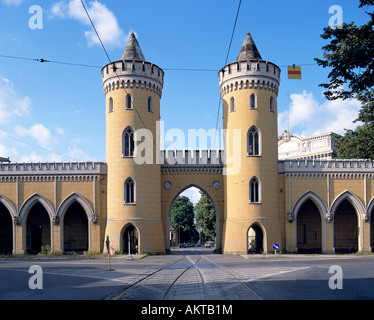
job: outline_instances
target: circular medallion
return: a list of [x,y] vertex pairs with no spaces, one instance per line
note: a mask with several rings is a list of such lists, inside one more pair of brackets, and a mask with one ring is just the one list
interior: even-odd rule
[[172,185],[170,181],[165,181],[163,185],[163,188],[166,190],[170,190],[172,187]]
[[221,187],[221,182],[216,180],[216,181],[213,182],[212,186],[215,190],[219,190]]

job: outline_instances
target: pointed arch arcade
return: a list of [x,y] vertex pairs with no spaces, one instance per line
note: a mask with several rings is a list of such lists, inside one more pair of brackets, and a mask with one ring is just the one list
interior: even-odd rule
[[349,191],[347,189],[335,199],[331,207],[331,213],[333,217],[333,246],[336,253],[351,253],[360,250],[359,246],[362,246],[363,236],[359,231],[363,229],[361,225],[366,211],[364,206],[358,197]]
[[4,196],[0,195],[0,254],[10,254],[14,252],[15,244],[15,238],[14,225],[13,221],[17,218],[16,210],[10,201]]
[[57,211],[57,215],[60,221],[60,236],[61,252],[80,252],[90,250],[91,246],[91,234],[90,221],[95,215],[88,201],[82,196],[77,193],[73,193],[63,200]]
[[327,212],[327,208],[325,204],[317,194],[311,191],[308,191],[301,196],[296,202],[292,210],[295,218],[295,247],[299,253],[319,253],[322,251],[326,251],[326,221],[323,216]]
[[56,215],[52,204],[44,197],[37,193],[28,198],[22,205],[19,214],[20,219],[22,222],[22,252],[28,251],[32,253],[40,252],[40,247],[43,245],[50,245],[52,251],[54,250],[53,245],[53,233],[52,222],[56,220]]

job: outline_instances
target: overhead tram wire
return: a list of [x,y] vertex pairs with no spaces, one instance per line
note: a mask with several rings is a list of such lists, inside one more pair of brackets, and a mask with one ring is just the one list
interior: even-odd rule
[[[109,55],[105,47],[97,30],[94,24],[86,7],[83,0],[81,0],[81,3],[91,24],[96,34],[105,53],[109,62],[109,63],[113,63],[109,56]],[[133,99],[131,99],[131,103],[133,107],[134,111],[135,110],[145,129],[147,129],[147,128],[144,122],[135,105],[133,101]],[[115,69],[112,71],[114,71],[119,81],[120,80],[121,80]],[[125,87],[123,86],[124,91],[125,89],[126,94],[128,94],[128,93]],[[155,144],[156,147],[156,144],[152,136],[153,143]]]
[[[42,63],[46,63],[66,65],[79,67],[83,67],[101,69],[102,67],[103,66],[93,65],[63,61],[52,60],[41,58],[36,58],[24,57],[0,54],[0,58],[14,59],[21,60],[36,62]],[[221,70],[217,69],[194,68],[163,68],[164,71],[171,71],[202,72],[218,72]],[[298,66],[315,66],[318,64],[316,63],[308,63],[304,64],[295,64]],[[290,65],[285,65],[277,66],[280,68],[285,68],[293,64],[288,64]]]
[[[109,62],[109,63],[113,63],[110,58],[107,52],[98,32],[97,31],[86,7],[83,0],[81,0],[81,3],[86,13],[95,32],[107,57]],[[144,127],[144,129],[148,129],[144,122],[134,103],[133,99],[131,99],[131,103],[138,116]],[[153,136],[152,134],[152,141],[155,147],[156,153],[158,149],[157,145]],[[181,187],[180,186],[174,174],[173,173],[170,175],[174,178],[177,187]],[[118,74],[117,73],[116,69],[112,70],[114,71],[118,79],[121,80]],[[129,94],[124,86],[121,87],[124,89],[126,94]]]
[[40,149],[63,157],[74,161],[79,162],[80,160],[74,158],[66,155],[64,154],[59,153],[55,151],[41,146],[18,138],[13,137],[4,133],[0,131],[0,135],[13,140],[35,147]]
[[[233,27],[230,40],[226,57],[224,66],[225,65],[226,66],[231,48],[233,38],[235,31],[238,18],[241,6],[241,4],[242,0],[239,1],[239,2],[237,11],[234,24]],[[213,145],[213,149],[215,147],[217,134],[218,124],[220,112],[221,100],[221,94],[220,92],[219,97],[218,108],[216,122],[215,132],[215,136]]]
[[100,66],[84,64],[68,62],[61,61],[49,60],[42,58],[35,58],[23,57],[8,55],[4,55],[0,54],[0,58],[5,58],[22,60],[31,61],[42,63],[47,63],[58,64],[75,66],[80,67],[97,68],[101,68]]

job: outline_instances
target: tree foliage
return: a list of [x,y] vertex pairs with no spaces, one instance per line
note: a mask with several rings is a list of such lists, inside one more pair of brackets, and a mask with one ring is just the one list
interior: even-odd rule
[[[369,17],[369,21],[362,25],[358,26],[353,22],[343,24],[342,28],[334,28],[326,27],[321,37],[326,40],[330,40],[330,43],[321,48],[324,50],[323,59],[316,58],[317,64],[325,68],[332,68],[328,76],[330,82],[321,84],[320,86],[326,88],[325,96],[328,100],[356,98],[363,104],[355,121],[364,123],[353,130],[346,130],[345,135],[337,139],[335,144],[337,148],[337,156],[343,158],[351,158],[374,159],[374,144],[366,139],[373,139],[374,133],[374,32],[373,28],[374,24],[374,11],[370,12],[366,11]],[[360,8],[374,5],[374,0],[360,0]]]
[[[326,40],[330,40],[330,43],[322,47],[324,59],[316,58],[317,64],[325,68],[330,66],[331,70],[328,76],[330,82],[319,85],[327,89],[325,93],[326,98],[330,100],[339,99],[356,98],[360,99],[362,94],[368,90],[372,92],[374,84],[374,33],[373,29],[374,21],[374,12],[367,12],[370,19],[366,24],[358,26],[353,22],[346,24],[345,22],[341,28],[324,27],[324,33],[320,36]],[[374,0],[360,0],[360,7],[367,5],[374,5]]]
[[200,191],[201,196],[199,202],[196,204],[195,209],[196,221],[196,225],[202,229],[203,233],[208,240],[215,241],[216,231],[216,217],[215,210],[213,204],[209,198],[205,193]]
[[191,236],[195,241],[198,236],[194,224],[194,207],[192,203],[188,197],[184,196],[177,197],[172,206],[170,213],[170,223],[176,230],[180,230],[180,242],[187,242],[191,241]]

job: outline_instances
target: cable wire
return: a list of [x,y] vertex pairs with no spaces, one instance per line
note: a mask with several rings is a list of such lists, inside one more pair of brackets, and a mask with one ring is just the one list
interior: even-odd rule
[[[36,58],[24,57],[0,54],[0,58],[16,59],[21,60],[37,62],[42,63],[47,63],[67,65],[81,67],[93,68],[102,69],[102,66],[95,65],[91,65],[79,63],[52,60],[41,58]],[[216,72],[218,73],[220,69],[193,68],[161,68],[165,71],[174,71],[201,72]],[[316,63],[305,63],[301,64],[295,64],[297,66],[315,66],[318,64]],[[285,65],[277,66],[280,68],[285,68],[294,64],[289,64],[290,65]]]
[[[238,18],[241,6],[241,4],[242,0],[239,1],[239,2],[235,20],[231,35],[230,41],[224,65],[226,66],[231,48],[233,38],[235,31]],[[216,142],[217,133],[219,118],[221,107],[221,103],[222,99],[221,96],[221,92],[219,95],[218,110],[217,114],[215,132],[215,136],[213,146],[212,150],[213,149],[214,149]]]

